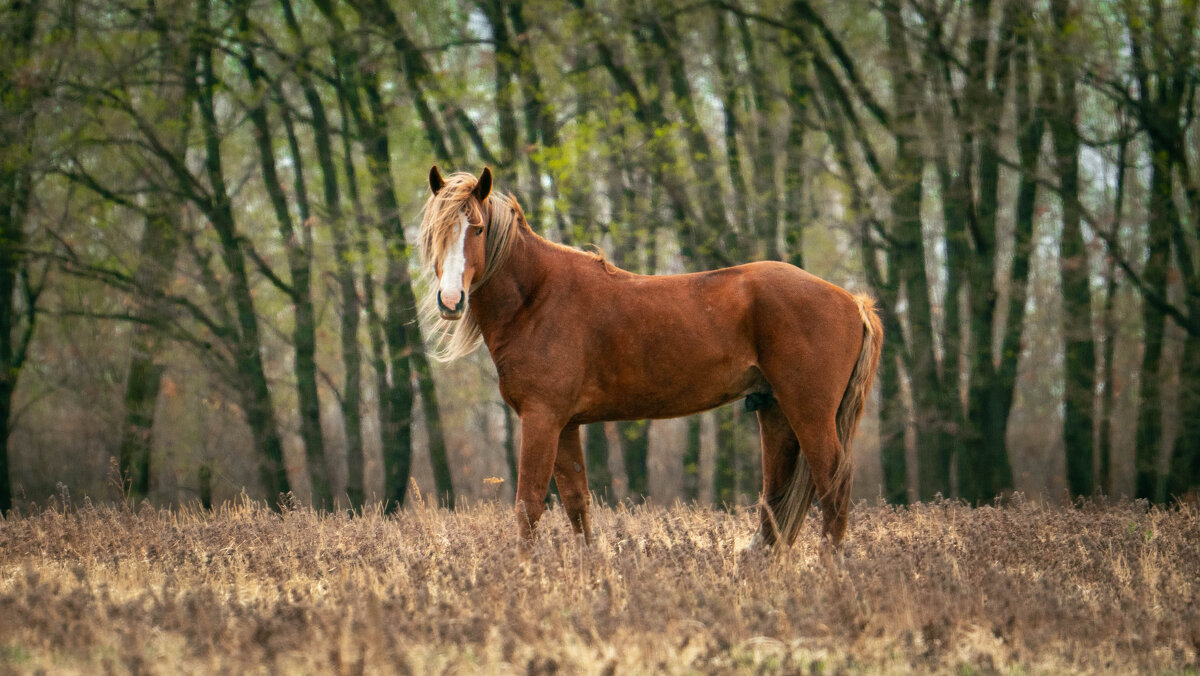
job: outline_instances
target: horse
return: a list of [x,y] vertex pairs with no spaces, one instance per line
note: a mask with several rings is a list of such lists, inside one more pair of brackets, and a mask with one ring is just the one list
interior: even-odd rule
[[422,301],[422,313],[437,333],[436,359],[446,361],[461,357],[485,343],[495,365],[501,395],[520,418],[521,434],[515,513],[521,542],[532,542],[552,474],[573,532],[591,544],[590,501],[579,425],[604,421],[667,418],[695,414],[744,397],[759,419],[763,476],[758,528],[751,547],[792,546],[815,496],[822,506],[824,540],[837,548],[845,534],[853,473],[851,444],[880,359],[883,329],[870,296],[856,295],[789,264],[765,260],[706,272],[664,276],[639,275],[617,268],[600,253],[585,252],[548,241],[532,231],[516,198],[492,190],[492,173],[486,167],[478,178],[462,171],[443,178],[435,165],[429,172],[430,195],[423,208],[418,245],[420,264],[437,278]]

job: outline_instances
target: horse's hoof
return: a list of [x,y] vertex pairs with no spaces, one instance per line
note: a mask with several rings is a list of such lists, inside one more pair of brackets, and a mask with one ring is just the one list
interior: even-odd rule
[[832,569],[840,569],[844,567],[845,559],[844,551],[840,543],[835,545],[827,539],[823,539],[820,548],[820,558],[823,564]]
[[770,549],[770,546],[760,532],[756,532],[752,539],[741,549],[741,554],[747,554],[760,552],[764,552]]

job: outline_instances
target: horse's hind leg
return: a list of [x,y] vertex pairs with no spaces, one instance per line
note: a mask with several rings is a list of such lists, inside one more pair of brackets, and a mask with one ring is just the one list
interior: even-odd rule
[[835,546],[840,545],[844,536],[849,509],[851,478],[843,473],[850,469],[841,465],[848,461],[843,457],[841,445],[838,440],[833,415],[829,415],[827,421],[802,424],[796,431],[802,450],[809,465],[823,514],[823,535]]
[[554,470],[554,475],[560,498],[574,532],[583,535],[587,543],[591,544],[591,536],[589,514],[589,494],[579,426],[573,425],[565,428],[560,435]]
[[800,451],[808,464],[816,496],[822,508],[824,536],[834,545],[839,545],[843,539],[847,520],[852,477],[847,459],[843,457],[842,448],[837,436],[835,418],[839,399],[832,394],[814,390],[804,391],[784,383],[772,384],[779,404],[799,442]]
[[754,543],[771,546],[777,542],[783,517],[779,512],[785,493],[793,476],[799,455],[799,445],[796,437],[777,401],[773,400],[757,413],[759,422],[761,442],[763,479],[762,498],[765,504],[759,511],[760,527]]

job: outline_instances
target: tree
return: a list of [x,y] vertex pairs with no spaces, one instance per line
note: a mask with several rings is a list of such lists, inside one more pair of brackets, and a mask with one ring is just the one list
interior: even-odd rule
[[1069,6],[1068,0],[1054,0],[1051,4],[1053,19],[1053,36],[1046,50],[1054,61],[1043,68],[1053,70],[1053,84],[1047,88],[1050,126],[1055,148],[1055,165],[1059,175],[1063,217],[1063,230],[1060,251],[1060,270],[1063,296],[1066,370],[1064,430],[1068,484],[1072,495],[1089,495],[1096,491],[1094,468],[1095,450],[1092,429],[1095,395],[1095,351],[1093,338],[1089,265],[1082,230],[1082,211],[1079,196],[1079,134],[1076,127],[1078,111],[1076,87],[1078,76],[1076,36],[1082,34],[1080,11]]
[[72,26],[49,12],[39,2],[18,1],[7,4],[0,12],[0,99],[4,104],[0,113],[0,133],[6,141],[0,146],[0,516],[13,507],[13,497],[9,465],[9,437],[14,395],[22,369],[25,365],[38,314],[38,298],[46,281],[46,269],[29,256],[30,227],[34,217],[35,185],[46,168],[44,162],[47,149],[39,147],[40,125],[43,108],[54,94],[57,65],[55,51],[68,42]]

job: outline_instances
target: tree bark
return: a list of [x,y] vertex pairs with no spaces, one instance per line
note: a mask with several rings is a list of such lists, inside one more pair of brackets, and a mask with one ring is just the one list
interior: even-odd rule
[[368,130],[364,143],[371,173],[375,180],[375,198],[380,220],[379,229],[389,250],[384,286],[387,314],[383,321],[388,340],[388,362],[392,376],[387,392],[388,401],[385,442],[386,492],[390,510],[403,505],[411,469],[411,420],[414,375],[421,393],[436,489],[440,502],[450,508],[454,507],[454,492],[440,419],[440,411],[416,314],[417,305],[407,264],[411,249],[405,240],[399,213],[399,204],[391,182],[390,152],[381,99],[374,76],[363,75],[362,83],[370,113],[370,123],[358,113],[359,129]]
[[1054,43],[1056,58],[1054,73],[1057,89],[1051,84],[1051,105],[1050,126],[1055,148],[1055,161],[1059,176],[1062,207],[1062,238],[1060,246],[1060,278],[1063,297],[1065,362],[1065,410],[1063,426],[1068,485],[1072,496],[1090,495],[1096,491],[1093,422],[1095,415],[1095,353],[1092,325],[1090,274],[1081,221],[1082,210],[1079,199],[1079,138],[1076,126],[1077,109],[1075,52],[1071,47],[1071,34],[1079,30],[1077,16],[1071,16],[1067,0],[1052,0],[1051,7],[1055,29]]
[[208,202],[202,205],[217,236],[221,257],[229,276],[228,288],[235,310],[236,332],[231,345],[238,382],[237,388],[255,445],[260,454],[259,471],[261,482],[272,508],[279,508],[278,498],[290,491],[272,399],[264,368],[257,318],[244,257],[242,236],[238,233],[230,199],[226,188],[214,100],[214,93],[218,85],[214,67],[213,45],[207,36],[210,25],[207,4],[202,2],[198,4],[197,32],[193,39],[199,41],[200,83],[188,82],[194,90],[190,95],[198,102],[204,145],[203,162],[212,192]]
[[870,214],[870,209],[860,184],[859,173],[851,156],[850,141],[844,127],[846,120],[838,119],[829,108],[837,100],[822,86],[821,93],[830,100],[822,105],[822,97],[814,97],[815,108],[828,123],[827,131],[834,147],[836,160],[850,189],[852,211],[860,215],[860,246],[865,274],[869,285],[879,297],[885,337],[879,369],[880,415],[880,450],[885,499],[894,504],[906,504],[909,498],[908,486],[916,483],[915,468],[908,467],[906,438],[909,416],[903,401],[901,363],[909,352],[897,309],[900,302],[898,268],[890,245],[877,243],[878,222]]
[[[124,400],[125,417],[119,449],[118,466],[130,498],[136,502],[149,496],[151,482],[154,415],[162,377],[166,367],[156,362],[161,347],[159,329],[145,322],[134,325],[131,343],[132,355],[127,374]],[[153,300],[161,297],[177,258],[179,241],[175,235],[175,224],[160,210],[169,208],[165,200],[156,200],[160,204],[148,215],[139,250],[139,268],[134,276],[139,289],[151,289],[150,293],[143,296],[142,311],[148,320],[165,319],[166,310]]]
[[1167,484],[1167,494],[1170,498],[1184,499],[1190,496],[1194,498],[1200,491],[1200,335],[1189,333],[1185,341],[1180,377],[1179,414],[1180,425],[1171,459]]
[[717,423],[716,452],[714,463],[714,480],[713,493],[716,504],[730,508],[738,504],[738,471],[736,435],[736,423],[734,419],[732,406],[723,406],[715,411]]
[[[788,199],[798,203],[802,201],[803,168],[795,156],[803,153],[803,112],[811,92],[806,79],[806,58],[794,59],[788,66],[792,91],[788,101],[794,108],[785,151],[774,141],[773,128],[781,108],[776,99],[768,96],[770,85],[767,80],[761,38],[756,44],[748,22],[743,18],[738,19],[738,28],[749,71],[748,82],[756,116],[755,151],[751,174],[757,237],[762,247],[761,253],[767,260],[783,260],[784,253],[779,246],[779,219],[782,200],[776,175],[776,169],[781,155],[793,173],[784,175],[784,184]],[[794,237],[802,233],[803,223],[798,216],[791,224],[793,235],[787,261],[802,267],[802,248]]]
[[593,423],[585,426],[585,452],[589,489],[607,501],[611,501],[613,497],[612,477],[608,464],[608,442],[603,423]]
[[1149,254],[1137,284],[1143,297],[1144,344],[1136,455],[1136,496],[1164,503],[1167,497],[1168,479],[1158,468],[1158,458],[1163,449],[1161,363],[1168,311],[1173,309],[1167,295],[1168,273],[1173,257],[1189,298],[1185,310],[1173,315],[1187,326],[1190,335],[1200,334],[1200,277],[1192,261],[1194,236],[1187,237],[1174,198],[1174,173],[1177,168],[1192,205],[1192,221],[1200,210],[1200,187],[1188,171],[1186,120],[1180,116],[1185,102],[1191,102],[1195,92],[1194,61],[1197,45],[1196,26],[1200,3],[1192,0],[1181,5],[1179,31],[1171,31],[1174,42],[1167,35],[1162,1],[1151,3],[1150,16],[1143,16],[1140,4],[1123,3],[1135,89],[1126,97],[1149,141],[1151,171],[1147,247]]
[[[340,347],[345,376],[340,399],[340,404],[346,440],[347,482],[346,491],[350,509],[359,509],[363,503],[363,444],[359,409],[362,395],[361,376],[361,356],[358,333],[361,312],[352,262],[352,247],[346,235],[338,177],[339,171],[333,155],[331,130],[325,106],[312,80],[309,63],[305,59],[296,72],[310,113],[310,121],[318,163],[321,171],[325,213],[334,244],[336,279],[340,293],[341,307]],[[344,96],[340,69],[353,67],[357,60],[347,58],[349,50],[339,44],[345,37],[341,23],[336,21],[330,47],[335,56],[335,89],[340,97]],[[299,39],[303,35],[289,0],[279,0],[290,32]],[[348,133],[343,132],[347,162],[351,162]],[[349,123],[343,115],[343,124]]]
[[645,20],[649,41],[640,41],[648,52],[654,44],[655,57],[646,62],[664,65],[676,107],[681,119],[683,137],[687,144],[687,161],[683,164],[693,166],[693,178],[697,185],[697,200],[704,230],[698,233],[694,228],[692,241],[693,255],[703,268],[722,267],[745,259],[743,244],[736,230],[726,219],[722,186],[720,182],[715,152],[699,120],[683,54],[687,51],[682,43],[672,14],[664,12]]
[[[240,57],[250,85],[259,92],[259,96],[251,101],[248,116],[254,128],[264,186],[274,211],[281,239],[286,248],[291,280],[283,290],[289,297],[293,310],[294,371],[298,395],[300,432],[305,448],[312,485],[312,504],[316,509],[327,510],[332,507],[332,496],[324,450],[324,436],[321,428],[319,391],[316,380],[316,357],[315,314],[312,302],[311,283],[311,235],[308,226],[307,191],[304,182],[302,160],[285,109],[283,113],[291,145],[296,183],[294,196],[301,209],[302,233],[296,230],[277,168],[267,105],[266,92],[271,85],[259,65],[251,44],[243,43]],[[240,34],[249,37],[252,33],[247,4],[241,1],[236,8]],[[253,246],[247,241],[242,245]]]
[[523,203],[529,223],[535,228],[541,227],[544,196],[542,181],[542,167],[535,150],[539,147],[554,147],[558,145],[557,131],[547,95],[543,89],[535,58],[532,52],[532,36],[524,15],[526,3],[502,0],[513,27],[513,38],[516,42],[517,70],[523,102],[524,133],[526,146],[525,161],[529,177],[527,184],[528,204]]
[[[407,398],[411,401],[411,385],[407,377],[414,376],[421,395],[436,491],[441,504],[453,510],[455,500],[452,480],[441,423],[440,410],[416,313],[417,304],[407,266],[411,249],[405,239],[399,213],[399,203],[392,187],[389,146],[381,97],[374,73],[362,77],[375,132],[372,141],[366,144],[368,157],[372,164],[376,181],[376,198],[381,220],[380,230],[390,251],[384,289],[388,305],[388,315],[385,321],[392,346],[390,351],[393,376],[391,390],[394,403],[401,403],[405,396],[399,392],[401,375],[405,376],[403,386],[410,388]],[[405,74],[430,144],[441,157],[451,158],[445,148],[458,146],[452,137],[447,145],[445,141],[452,127],[440,125],[435,117],[422,109],[424,99],[423,88],[431,73],[420,52],[404,32],[397,16],[385,2],[374,0],[365,15],[374,18],[389,34],[396,57]],[[448,113],[472,140],[477,152],[486,163],[499,164],[483,143],[479,133],[461,106],[448,110],[443,100],[443,114]],[[407,478],[411,462],[411,445],[407,457],[396,456],[396,468]],[[398,369],[398,362],[406,356],[408,363],[404,369]],[[402,488],[396,497],[404,496]]]
[[[805,117],[814,93],[809,77],[809,58],[792,37],[787,52],[790,56],[789,75],[790,110],[784,173],[784,192],[781,200],[777,197],[773,199],[775,205],[783,201],[785,213],[783,225],[786,261],[798,267],[804,267],[804,233],[809,215],[806,208],[805,180],[807,175],[806,164],[812,160],[805,151],[806,122]],[[769,143],[769,139],[759,132],[759,144]],[[765,199],[772,200],[768,193]]]
[[[127,373],[125,395],[125,417],[119,449],[118,467],[129,495],[134,501],[146,498],[150,490],[152,469],[151,462],[155,408],[165,367],[157,362],[162,337],[160,325],[168,322],[167,309],[161,302],[167,289],[169,277],[174,270],[180,244],[175,219],[181,210],[176,198],[160,193],[149,196],[144,230],[139,245],[138,269],[133,273],[142,315],[149,321],[133,325],[131,342],[132,354]],[[150,26],[157,34],[164,72],[179,72],[181,79],[195,78],[194,62],[190,59],[187,46],[178,44],[171,32],[171,27],[152,4],[150,8]],[[181,111],[181,123],[170,150],[180,156],[185,152],[191,124],[191,108],[194,102],[186,99],[182,88],[165,80],[156,93],[161,96],[166,109]]]
[[[329,219],[332,225],[337,275],[342,304],[342,318],[340,335],[345,381],[341,404],[347,444],[347,496],[351,509],[360,509],[365,503],[364,451],[365,447],[362,430],[362,354],[358,336],[362,310],[366,308],[369,317],[375,318],[373,277],[370,272],[367,220],[360,195],[354,160],[353,126],[360,142],[366,136],[352,111],[361,111],[361,103],[358,88],[359,59],[341,20],[331,4],[319,0],[315,3],[333,29],[328,45],[333,56],[335,72],[333,83],[337,94],[342,127],[342,160],[347,196],[354,212],[354,227],[349,229],[342,219],[337,179],[338,169],[334,165],[329,140],[328,119],[319,98],[310,102],[319,161],[323,173]],[[381,322],[369,318],[368,327],[377,385],[386,385],[386,375]],[[363,299],[361,303],[355,284],[353,260],[356,252],[363,261]],[[381,421],[388,418],[383,386],[377,386]],[[347,230],[354,234],[347,238]]]
[[[0,145],[0,511],[0,518],[13,507],[13,498],[9,468],[9,442],[12,402],[36,318],[36,294],[31,293],[28,275],[28,257],[25,252],[25,226],[32,193],[36,102],[47,83],[19,84],[16,77],[31,57],[31,47],[37,37],[39,16],[42,4],[36,1],[14,0],[0,9],[0,99],[5,102],[0,115],[0,135],[4,140]],[[19,291],[24,291],[25,307],[18,306],[15,295]]]
[[641,421],[623,422],[617,423],[622,437],[622,448],[627,478],[627,497],[636,501],[641,501],[648,497],[648,438],[649,425],[647,421]]
[[[1162,444],[1161,362],[1167,317],[1154,303],[1143,301],[1144,345],[1136,452],[1136,496],[1161,502],[1165,497],[1163,482],[1157,463]],[[1170,222],[1178,218],[1171,192],[1171,165],[1151,147],[1152,159],[1148,223],[1149,233],[1147,244],[1149,255],[1143,270],[1142,279],[1152,292],[1166,298],[1168,258],[1170,251]]]
[[[973,343],[969,348],[967,409],[963,420],[968,444],[961,444],[958,453],[959,496],[971,502],[984,502],[1013,488],[1014,480],[1005,442],[1013,386],[1008,376],[1014,377],[1019,353],[997,355],[994,341],[1001,290],[995,271],[999,252],[996,222],[999,205],[999,150],[1000,124],[1005,108],[1005,93],[1012,78],[1027,78],[1030,72],[1025,38],[1016,36],[1018,23],[1023,20],[1018,5],[1005,5],[995,40],[996,63],[989,79],[987,62],[992,33],[989,1],[977,0],[970,5],[971,29],[967,81],[960,122],[962,163],[957,171],[960,208],[953,216],[958,224],[954,239],[954,256],[947,265],[952,270],[965,265]],[[1017,218],[1009,291],[1021,304],[1018,309],[1011,303],[1002,334],[1019,339],[1024,317],[1024,286],[1028,271],[1028,235],[1032,227],[1032,179],[1038,145],[1028,146],[1027,131],[1021,130],[1018,141],[1023,165],[1022,187],[1018,193]],[[959,343],[948,340],[943,381],[944,391],[957,391]],[[1029,81],[1015,83],[1019,122],[1027,118],[1021,101],[1028,97]],[[978,198],[974,200],[970,179],[976,146],[978,150]],[[957,298],[947,298],[948,314]],[[1001,341],[1000,349],[1005,350],[1007,337]]]
[[899,5],[890,1],[883,4],[887,28],[888,58],[896,110],[892,116],[892,129],[896,145],[896,158],[893,173],[894,186],[891,213],[894,226],[892,256],[907,302],[907,312],[911,338],[905,360],[912,384],[917,432],[919,496],[923,500],[931,500],[938,494],[950,496],[950,452],[944,426],[944,412],[940,407],[943,399],[934,346],[932,312],[926,269],[925,245],[921,227],[922,161],[918,153],[916,96],[921,87],[913,71]]
[[[715,16],[715,36],[716,62],[721,90],[721,102],[726,161],[733,192],[731,199],[733,203],[734,227],[745,233],[754,231],[750,218],[749,203],[756,200],[751,193],[743,172],[739,137],[743,135],[737,112],[737,103],[739,91],[738,78],[734,71],[729,52],[729,38],[725,14],[717,12]],[[774,174],[773,169],[769,175],[773,182]],[[747,60],[751,59],[753,55],[747,52]]]

